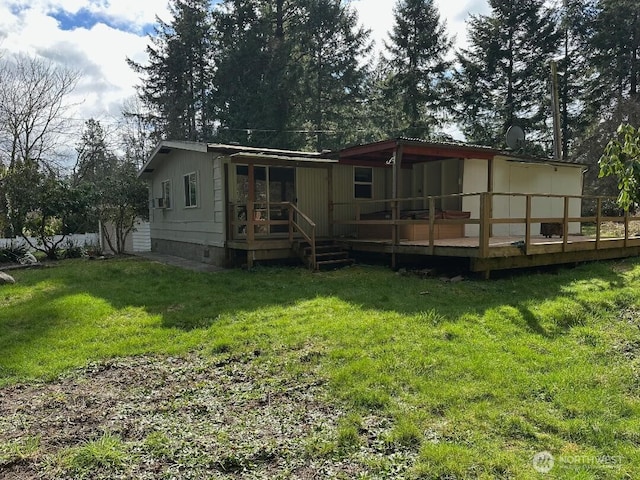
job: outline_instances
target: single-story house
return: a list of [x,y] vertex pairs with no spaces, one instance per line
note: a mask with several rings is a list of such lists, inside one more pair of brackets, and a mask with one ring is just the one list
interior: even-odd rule
[[[327,152],[305,152],[208,143],[164,141],[157,146],[138,174],[149,183],[151,249],[219,265],[296,255],[291,243],[302,239],[381,240],[399,242],[403,239],[423,241],[449,237],[476,237],[482,234],[480,216],[490,210],[492,218],[504,219],[491,224],[489,236],[517,236],[526,234],[527,224],[508,219],[539,219],[539,223],[527,222],[536,235],[544,219],[573,218],[580,216],[584,165],[518,155],[486,147],[453,142],[432,142],[414,139],[399,138]],[[565,233],[578,233],[581,225],[573,220],[565,226]],[[482,193],[493,193],[488,204],[482,205]]]

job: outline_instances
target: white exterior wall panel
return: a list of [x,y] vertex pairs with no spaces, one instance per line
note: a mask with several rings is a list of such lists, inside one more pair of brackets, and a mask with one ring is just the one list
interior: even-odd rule
[[[546,164],[515,162],[500,158],[495,160],[494,167],[494,191],[525,194],[582,195],[582,172],[579,166],[561,166]],[[526,214],[526,199],[523,195],[509,196],[495,195],[493,205],[493,218],[524,218]],[[562,218],[564,214],[564,199],[558,198],[533,197],[531,217],[545,218]],[[493,226],[493,236],[523,236],[525,232],[525,224],[506,224]],[[578,198],[569,202],[569,216],[580,217],[581,203]],[[579,233],[580,225],[572,222],[569,226],[569,233]],[[537,235],[540,231],[540,223],[532,224],[532,234]]]
[[[486,192],[487,188],[489,161],[478,159],[465,159],[463,169],[463,179],[462,192],[467,193]],[[475,196],[463,197],[462,204],[462,210],[471,212],[471,218],[480,218],[480,195],[473,195]],[[479,236],[479,225],[465,225],[465,236]]]

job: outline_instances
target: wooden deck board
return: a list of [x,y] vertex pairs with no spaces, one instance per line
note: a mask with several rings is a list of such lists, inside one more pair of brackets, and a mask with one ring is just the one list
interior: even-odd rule
[[[540,235],[531,237],[529,248],[525,250],[525,236],[497,236],[489,238],[489,247],[484,258],[481,254],[478,237],[464,237],[435,240],[432,248],[428,240],[413,241],[403,240],[394,245],[391,239],[370,239],[336,238],[334,240],[343,244],[354,251],[384,254],[468,258],[473,271],[486,271],[503,269],[619,258],[640,255],[640,237],[620,238],[601,238],[597,240],[595,236],[569,235],[565,242],[563,238],[546,238]],[[291,243],[287,240],[274,238],[257,241],[251,244],[240,241],[229,242],[227,246],[232,249],[251,251],[256,260],[282,258],[293,251]]]
[[[459,237],[461,238],[438,239],[434,241],[435,246],[444,247],[475,248],[479,248],[479,237]],[[517,247],[525,243],[525,236],[497,236],[489,238],[489,247]],[[563,245],[563,239],[558,237],[550,238],[546,238],[542,236],[531,236],[531,245]],[[355,245],[368,243],[375,244],[391,244],[391,239],[358,239],[344,238],[339,240]],[[595,236],[571,235],[567,239],[567,244],[595,244],[596,240]],[[398,245],[430,247],[430,240],[411,241],[405,240],[401,240]],[[600,238],[601,243],[625,241],[622,237]],[[628,239],[630,243],[640,244],[640,237],[633,237]]]

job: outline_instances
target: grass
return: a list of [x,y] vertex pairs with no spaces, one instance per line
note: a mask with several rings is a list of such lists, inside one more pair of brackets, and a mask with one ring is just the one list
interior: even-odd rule
[[[192,273],[136,259],[101,261],[69,260],[52,269],[12,272],[18,283],[0,288],[0,385],[50,380],[71,369],[109,358],[151,354],[178,355],[196,351],[205,356],[255,354],[266,379],[317,373],[328,380],[326,401],[345,411],[332,438],[307,439],[308,456],[342,456],[347,461],[365,463],[372,476],[392,478],[399,451],[409,463],[408,478],[542,478],[531,464],[537,452],[548,451],[555,456],[555,478],[632,478],[640,468],[640,260],[593,264],[547,273],[515,274],[498,280],[451,283],[400,276],[384,268],[362,266],[338,271],[314,274],[295,268],[267,268],[211,274]],[[64,456],[78,473],[134,461],[120,438],[108,435],[69,452]],[[389,456],[384,462],[363,459],[363,448],[378,440]],[[5,442],[5,456],[36,455],[37,446]],[[159,434],[148,438],[142,448],[167,453],[169,439]],[[367,422],[374,417],[387,425],[376,439],[368,438]]]
[[128,460],[125,443],[119,438],[108,432],[104,432],[101,436],[82,445],[64,450],[57,457],[53,469],[54,473],[59,473],[58,469],[77,478],[93,478],[96,470],[104,469],[106,470],[117,471],[123,467]]

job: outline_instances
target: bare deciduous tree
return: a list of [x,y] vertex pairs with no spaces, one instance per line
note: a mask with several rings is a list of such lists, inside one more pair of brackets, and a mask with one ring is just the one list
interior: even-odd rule
[[74,89],[80,77],[79,71],[58,65],[43,59],[22,55],[0,58],[0,161],[11,168],[21,163],[34,162],[47,168],[51,168],[51,160],[62,136],[68,129],[69,123],[66,115],[72,106],[68,101],[68,96]]
[[142,167],[155,146],[160,139],[160,134],[155,129],[149,113],[145,108],[142,101],[138,97],[133,97],[124,101],[122,108],[122,119],[120,123],[121,148],[124,152],[126,161],[133,163],[138,168]]

